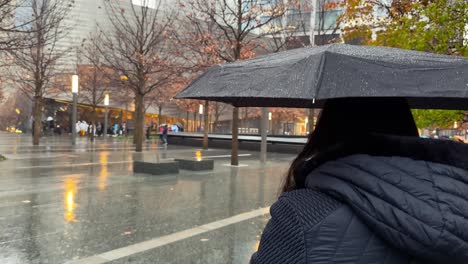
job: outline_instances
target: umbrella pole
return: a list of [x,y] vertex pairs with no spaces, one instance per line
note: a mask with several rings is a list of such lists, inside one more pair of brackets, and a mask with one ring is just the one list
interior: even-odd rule
[[261,131],[261,143],[260,158],[260,162],[262,163],[266,163],[267,159],[267,137],[268,117],[268,108],[264,107],[262,108],[261,123],[261,127],[260,125]]
[[233,166],[237,166],[239,165],[238,158],[238,149],[239,145],[238,138],[239,115],[239,108],[234,106],[233,110],[232,127],[232,139],[231,158],[231,165]]

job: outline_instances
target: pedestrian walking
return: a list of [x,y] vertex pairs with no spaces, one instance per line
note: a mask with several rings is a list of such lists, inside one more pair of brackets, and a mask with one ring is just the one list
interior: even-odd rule
[[[451,141],[420,138],[408,105],[404,99],[368,99],[335,99],[326,102],[316,127],[302,151],[292,163],[283,186],[283,193],[270,209],[271,217],[262,235],[258,251],[251,258],[251,264],[302,263],[308,264],[323,263],[448,263],[463,264],[468,263],[468,158],[468,145]],[[347,133],[342,133],[343,128],[351,128]]]
[[150,140],[151,130],[151,125],[147,125],[146,128],[146,139],[149,140]]
[[168,126],[166,123],[163,127],[162,138],[164,146],[165,145],[169,144],[168,143],[167,137],[168,135]]
[[119,126],[116,122],[113,126],[113,135],[115,138],[118,134],[119,128]]
[[123,122],[122,124],[122,128],[123,134],[126,138],[128,134],[127,133],[127,126],[126,122]]
[[103,127],[101,123],[102,122],[98,122],[96,126],[97,135],[98,137],[102,136],[103,132]]

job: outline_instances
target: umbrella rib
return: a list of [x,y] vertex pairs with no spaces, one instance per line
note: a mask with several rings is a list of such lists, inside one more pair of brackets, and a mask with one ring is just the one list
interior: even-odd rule
[[325,51],[321,57],[320,56],[319,69],[316,73],[315,82],[315,94],[313,97],[313,103],[314,105],[317,98],[318,100],[318,95],[319,95],[321,84],[323,77],[323,73],[325,66],[326,60],[326,56],[328,52],[329,51]]

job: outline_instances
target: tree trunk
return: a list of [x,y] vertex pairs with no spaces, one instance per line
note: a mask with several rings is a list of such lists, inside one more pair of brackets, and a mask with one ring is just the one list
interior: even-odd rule
[[212,114],[209,114],[208,117],[208,122],[209,128],[208,133],[212,133],[213,131],[212,125],[212,121],[213,117]]
[[158,108],[158,125],[161,125],[162,119],[161,112],[162,114],[162,108],[160,105]]
[[196,116],[197,114],[195,111],[193,114],[193,132],[197,132],[197,120]]
[[313,131],[315,126],[314,115],[315,109],[309,109],[308,114],[308,128],[306,128],[308,131],[310,135]]
[[203,135],[204,133],[203,142],[203,149],[208,149],[208,140],[209,122],[208,114],[209,112],[209,101],[205,101],[204,112],[204,128]]
[[219,106],[215,106],[218,108],[215,111],[214,115],[213,128],[213,133],[216,133],[217,131],[217,129],[219,121],[220,114],[219,111]]
[[89,133],[89,135],[91,142],[94,142],[95,137],[94,136],[94,131],[96,127],[97,114],[96,107],[93,107],[91,115],[91,133]]
[[144,133],[143,133],[145,117],[143,99],[144,99],[143,95],[142,95],[138,93],[135,96],[135,123],[134,140],[136,147],[136,152],[142,152],[142,148],[143,142]]
[[239,145],[238,138],[239,116],[239,108],[235,107],[233,108],[232,125],[232,140],[231,159],[231,165],[236,166],[240,165],[239,164],[238,157],[238,149]]
[[34,121],[33,124],[33,145],[37,146],[38,144],[39,146],[39,142],[42,132],[42,97],[38,96],[34,96],[33,116]]
[[243,109],[245,110],[243,119],[243,123],[242,127],[247,129],[246,130],[247,132],[245,133],[249,134],[250,130],[249,132],[249,109],[250,108],[246,107]]
[[189,132],[189,111],[186,111],[186,123],[184,125],[184,132]]

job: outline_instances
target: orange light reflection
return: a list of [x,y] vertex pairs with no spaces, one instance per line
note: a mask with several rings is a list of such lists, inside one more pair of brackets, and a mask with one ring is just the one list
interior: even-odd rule
[[101,152],[100,155],[100,160],[101,168],[100,175],[98,181],[98,189],[101,191],[105,190],[107,186],[107,182],[108,172],[107,164],[108,160],[109,152]]
[[253,250],[254,248],[254,252],[257,252],[259,248],[260,242],[261,241],[257,241],[255,244]]
[[64,186],[65,190],[64,195],[64,204],[65,208],[64,219],[65,219],[67,223],[72,222],[76,222],[76,216],[74,211],[75,211],[77,205],[75,202],[76,195],[77,191],[77,188],[75,179],[71,178],[67,178],[65,181],[65,185]]

